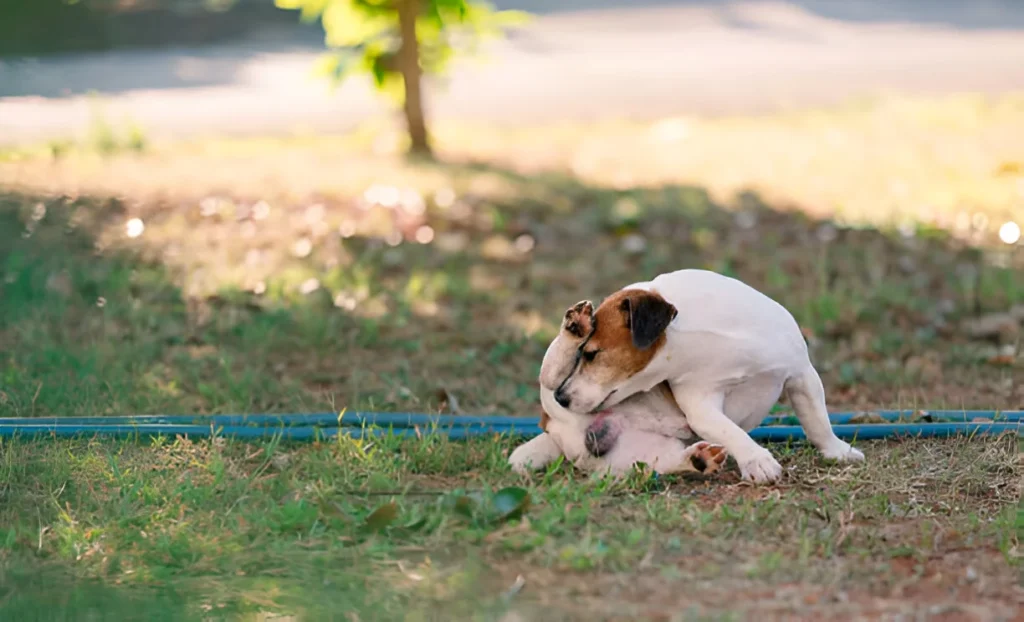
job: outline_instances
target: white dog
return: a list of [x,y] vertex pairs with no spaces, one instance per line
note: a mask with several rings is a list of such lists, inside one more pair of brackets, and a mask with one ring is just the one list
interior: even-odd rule
[[575,366],[581,346],[593,329],[594,308],[589,302],[581,302],[567,311],[560,331],[545,353],[540,374],[542,410],[541,425],[544,432],[516,449],[509,458],[510,465],[519,472],[543,468],[562,455],[583,470],[620,476],[630,471],[636,462],[643,462],[660,474],[690,471],[710,473],[718,470],[726,459],[726,452],[720,446],[702,442],[687,445],[683,440],[694,437],[666,384],[630,397],[597,416],[583,415],[568,411],[554,400],[554,391]]
[[[822,383],[809,358],[806,344],[793,316],[777,302],[740,281],[712,272],[701,270],[678,270],[625,288],[606,298],[594,313],[595,326],[580,348],[576,363],[554,391],[554,401],[571,412],[595,414],[666,382],[689,427],[702,439],[722,446],[736,459],[743,477],[760,483],[779,479],[783,469],[769,451],[756,443],[747,432],[759,425],[785,390],[810,442],[827,458],[843,461],[863,461],[863,454],[835,436],[828,418]],[[646,429],[650,422],[640,419],[632,426]]]

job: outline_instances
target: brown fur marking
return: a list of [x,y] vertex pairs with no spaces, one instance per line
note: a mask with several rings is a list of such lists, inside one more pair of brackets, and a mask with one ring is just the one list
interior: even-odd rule
[[541,415],[539,422],[539,427],[543,430],[541,431],[547,432],[548,424],[551,418],[546,411],[542,410]]
[[662,333],[649,348],[641,350],[634,346],[633,339],[628,323],[629,319],[622,309],[622,302],[627,299],[637,299],[649,296],[661,297],[656,293],[640,290],[621,290],[605,299],[595,312],[596,328],[584,350],[600,352],[594,362],[585,365],[587,375],[603,383],[611,384],[631,377],[645,368],[665,344],[666,336]]

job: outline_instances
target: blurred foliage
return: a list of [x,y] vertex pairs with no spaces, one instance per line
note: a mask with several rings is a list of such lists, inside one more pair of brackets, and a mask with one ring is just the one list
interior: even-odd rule
[[[326,46],[336,50],[323,58],[318,67],[319,73],[339,82],[353,73],[365,73],[372,76],[377,87],[398,104],[405,99],[401,76],[395,58],[401,45],[397,4],[380,0],[274,0],[279,8],[300,11],[302,21],[321,20],[324,29]],[[528,15],[519,11],[496,11],[489,3],[469,0],[423,0],[416,24],[421,69],[428,74],[441,74],[447,69],[456,52],[456,41],[464,47],[459,51],[472,53],[481,39],[502,35],[504,29],[524,22]]]
[[108,50],[123,47],[151,47],[156,45],[208,43],[238,36],[271,23],[284,23],[289,16],[263,0],[0,0],[0,56],[28,56]]
[[61,51],[83,47],[88,48],[96,47],[96,42],[102,35],[102,15],[89,4],[82,2],[71,3],[67,0],[0,0],[0,54],[29,54],[41,52],[48,48],[53,51]]
[[[302,21],[310,22],[319,19],[323,25],[326,45],[334,50],[319,62],[317,72],[339,83],[352,74],[370,74],[378,90],[399,105],[406,105],[406,85],[409,79],[419,81],[419,73],[442,74],[449,66],[456,53],[474,53],[481,40],[502,35],[505,29],[526,22],[528,14],[518,11],[498,11],[490,3],[470,0],[401,0],[394,2],[386,0],[274,0],[279,8],[300,11]],[[404,44],[400,27],[401,12],[415,10],[415,42],[411,42],[419,57],[414,67],[406,67],[399,60]],[[412,124],[417,121],[408,118],[410,114],[422,117],[422,110],[407,111],[407,120]],[[414,75],[404,76],[405,71]]]

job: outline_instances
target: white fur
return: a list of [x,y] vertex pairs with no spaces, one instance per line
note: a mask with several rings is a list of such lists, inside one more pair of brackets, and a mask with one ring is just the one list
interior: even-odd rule
[[[556,403],[551,390],[541,387],[541,403],[550,417],[546,431],[515,449],[510,456],[509,463],[517,472],[542,469],[563,455],[578,468],[589,472],[621,475],[629,472],[637,462],[643,462],[658,473],[664,474],[695,471],[692,460],[694,454],[707,448],[709,443],[686,444],[680,437],[688,433],[685,422],[675,405],[669,402],[651,398],[654,394],[641,394],[641,400],[623,403],[624,407],[614,409],[613,417],[621,430],[611,451],[600,457],[591,456],[584,445],[585,432],[594,417],[570,412]],[[637,425],[646,425],[656,431],[637,429]],[[709,461],[709,471],[715,470]],[[653,406],[654,410],[647,409],[645,405]]]
[[[604,402],[605,409],[668,380],[676,401],[693,431],[703,439],[723,446],[736,459],[743,477],[757,482],[777,481],[783,470],[769,451],[756,443],[747,433],[762,422],[785,390],[809,439],[827,458],[848,461],[864,460],[863,454],[835,436],[828,419],[822,383],[809,358],[807,348],[795,319],[782,305],[738,280],[705,270],[679,270],[624,288],[655,291],[676,307],[678,314],[666,330],[666,343],[646,368],[616,387],[597,386],[574,374],[562,388],[571,398],[571,407],[578,412],[591,412]],[[631,425],[636,430],[659,431],[659,424],[640,417]]]
[[[637,462],[644,462],[656,472],[664,474],[695,470],[692,457],[711,448],[711,443],[685,444],[682,439],[693,439],[693,434],[677,405],[660,391],[641,392],[616,404],[608,418],[618,431],[614,445],[609,452],[600,457],[591,456],[584,444],[587,426],[594,421],[594,416],[570,412],[554,400],[553,390],[573,366],[578,342],[563,329],[546,350],[541,369],[540,380],[541,403],[549,418],[546,431],[515,449],[509,459],[510,466],[519,473],[544,468],[563,455],[578,468],[599,474],[606,473],[618,476],[629,472]],[[718,469],[720,464],[706,459],[708,473]]]

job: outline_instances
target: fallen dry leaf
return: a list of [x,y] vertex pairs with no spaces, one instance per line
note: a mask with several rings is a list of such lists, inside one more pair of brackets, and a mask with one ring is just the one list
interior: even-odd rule
[[437,397],[439,404],[439,410],[444,411],[446,410],[453,414],[464,414],[464,413],[455,394],[446,388],[442,387],[437,390]]
[[877,412],[858,412],[850,420],[850,424],[871,424],[886,423],[885,419]]

